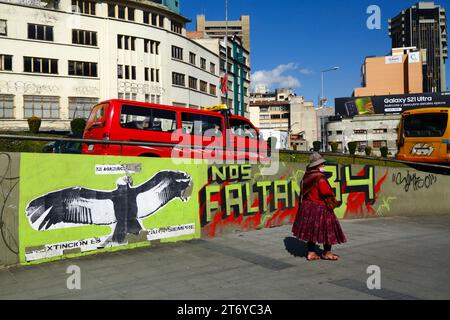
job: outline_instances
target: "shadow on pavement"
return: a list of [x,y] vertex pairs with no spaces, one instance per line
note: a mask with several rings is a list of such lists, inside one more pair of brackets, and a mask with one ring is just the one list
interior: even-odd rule
[[[307,253],[307,243],[294,237],[286,237],[284,240],[285,247],[288,252],[292,255],[296,257],[306,257]],[[324,251],[316,244],[315,248],[317,253],[320,254]]]

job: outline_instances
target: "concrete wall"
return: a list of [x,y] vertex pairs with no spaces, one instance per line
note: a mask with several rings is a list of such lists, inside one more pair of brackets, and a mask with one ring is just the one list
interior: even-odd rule
[[18,263],[19,240],[18,233],[18,215],[19,193],[19,174],[20,154],[16,153],[0,153],[0,238],[0,266],[5,265],[10,265]]
[[[0,265],[29,264],[101,252],[145,246],[151,246],[153,242],[174,242],[203,237],[215,237],[228,232],[252,230],[292,223],[297,213],[301,179],[306,169],[305,163],[280,163],[275,174],[266,175],[259,165],[209,165],[205,163],[180,164],[168,159],[155,159],[151,158],[22,153],[24,154],[1,154],[0,169],[2,173],[0,208],[3,208],[1,230],[6,236],[0,237]],[[412,169],[364,165],[328,165],[325,170],[340,206],[334,210],[338,218],[345,219],[405,215],[450,214],[449,176],[416,171]]]

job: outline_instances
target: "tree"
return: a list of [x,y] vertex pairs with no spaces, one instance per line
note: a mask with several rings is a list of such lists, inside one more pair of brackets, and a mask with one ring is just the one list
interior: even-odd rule
[[38,133],[41,125],[41,118],[34,116],[31,117],[27,119],[27,120],[30,132],[36,134]]
[[353,141],[352,142],[348,142],[347,147],[348,145],[349,153],[352,155],[354,155],[356,151],[357,143]]
[[320,151],[321,145],[321,141],[314,141],[313,144],[313,150],[316,152]]

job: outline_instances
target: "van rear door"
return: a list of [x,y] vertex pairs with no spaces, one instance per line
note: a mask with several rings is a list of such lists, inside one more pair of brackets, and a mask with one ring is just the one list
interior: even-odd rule
[[[87,139],[102,140],[102,139],[109,138],[109,134],[107,126],[107,122],[109,109],[109,104],[107,103],[95,105],[91,112],[85,128],[83,139]],[[95,154],[100,151],[102,145],[95,145],[91,144],[89,145],[83,144],[83,153]]]

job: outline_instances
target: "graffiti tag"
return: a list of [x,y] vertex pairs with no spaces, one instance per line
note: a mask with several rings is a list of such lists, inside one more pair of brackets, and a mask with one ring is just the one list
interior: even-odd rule
[[410,191],[411,186],[414,191],[421,189],[427,189],[437,182],[437,177],[433,174],[429,174],[424,177],[420,177],[415,173],[411,174],[408,170],[406,175],[404,175],[400,172],[392,174],[392,181],[397,185],[403,185],[404,191],[406,192]]

